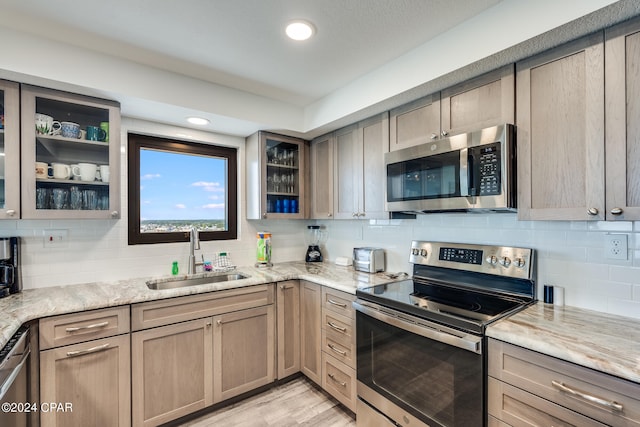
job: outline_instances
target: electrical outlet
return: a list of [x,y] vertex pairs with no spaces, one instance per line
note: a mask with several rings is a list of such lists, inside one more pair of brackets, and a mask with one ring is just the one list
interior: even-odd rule
[[627,234],[606,234],[605,237],[605,258],[610,259],[627,260],[628,245],[627,240]]
[[68,247],[68,230],[64,229],[50,229],[43,231],[43,246],[46,248],[64,248]]

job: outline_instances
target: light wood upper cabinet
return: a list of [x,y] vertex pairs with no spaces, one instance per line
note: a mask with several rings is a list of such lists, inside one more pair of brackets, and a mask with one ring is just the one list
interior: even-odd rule
[[331,219],[334,213],[333,200],[334,170],[335,135],[333,133],[312,140],[310,147],[310,173],[311,177],[310,184],[310,218],[317,219]]
[[308,142],[301,139],[262,131],[247,137],[246,142],[246,165],[247,189],[246,193],[247,219],[302,219],[307,217],[308,212],[306,193],[308,155]]
[[477,130],[505,123],[515,123],[515,81],[514,66],[511,64],[496,70],[482,75],[442,91],[440,104],[441,112],[441,124],[442,132],[447,135],[453,135]]
[[294,374],[300,371],[300,285],[298,280],[290,280],[277,283],[276,294],[277,320],[277,378],[281,379]]
[[[21,153],[22,177],[21,188],[22,218],[37,219],[116,219],[120,218],[120,108],[117,102],[104,100],[32,86],[21,85]],[[72,122],[79,125],[82,131],[91,126],[95,127],[106,126],[109,131],[99,140],[90,140],[82,136],[72,138],[56,134],[41,134],[36,132],[35,113],[44,114],[61,123]],[[51,166],[54,162],[69,166],[82,163],[109,167],[109,178],[104,180],[88,173],[70,179],[65,176],[54,177],[36,176],[35,162],[42,162]]]
[[485,74],[394,109],[390,113],[390,151],[423,144],[444,137],[506,123],[515,123],[515,82],[514,67],[512,64]]
[[517,133],[518,149],[518,218],[528,220],[550,220],[554,219],[571,220],[605,219],[604,94],[604,48],[603,37],[600,33],[573,42],[516,64]]
[[400,149],[423,144],[440,137],[441,132],[440,121],[440,93],[436,93],[422,98],[391,110],[390,115],[390,151],[395,151]]
[[4,122],[0,129],[0,151],[3,155],[0,159],[0,219],[20,219],[20,111],[19,84],[12,82],[0,80],[0,113],[3,117]]
[[605,86],[606,182],[606,220],[640,220],[640,214],[640,20],[635,19],[606,31],[605,52]]
[[389,125],[388,112],[343,129],[336,132],[336,147],[334,151],[334,162],[335,166],[334,181],[334,218],[339,219],[388,219],[389,215],[384,209],[385,185],[386,177],[384,163],[384,153],[388,151],[389,141]]

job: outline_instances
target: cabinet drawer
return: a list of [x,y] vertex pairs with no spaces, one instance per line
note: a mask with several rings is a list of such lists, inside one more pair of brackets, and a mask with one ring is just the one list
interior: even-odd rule
[[322,294],[323,308],[345,316],[351,318],[355,318],[355,312],[352,306],[352,302],[355,301],[355,295],[352,295],[345,292],[334,290],[323,285],[322,290]]
[[322,310],[322,329],[334,332],[337,337],[343,337],[342,341],[346,346],[355,339],[355,331],[353,319],[341,315],[327,310]]
[[339,360],[352,368],[356,368],[356,357],[355,359],[356,351],[354,339],[347,339],[342,335],[330,329],[323,329],[322,334],[322,350],[333,356],[338,360]]
[[599,372],[568,362],[496,340],[489,339],[489,375],[495,378],[606,424],[616,426],[640,426],[640,385]]
[[274,304],[274,290],[272,284],[265,284],[203,294],[173,298],[165,300],[141,303],[132,305],[131,313],[132,319],[132,330],[134,331],[186,321],[270,304]]
[[40,319],[39,324],[39,341],[41,350],[83,342],[89,340],[113,336],[130,332],[129,305],[118,307],[82,312],[63,315]]
[[[511,426],[526,426],[530,427],[543,426],[565,426],[588,427],[599,427],[605,425],[561,406],[515,387],[489,377],[488,388],[488,414]],[[505,425],[498,422],[493,425]]]
[[349,367],[326,353],[322,352],[322,388],[329,393],[348,408],[355,412],[356,408],[356,374],[354,369]]

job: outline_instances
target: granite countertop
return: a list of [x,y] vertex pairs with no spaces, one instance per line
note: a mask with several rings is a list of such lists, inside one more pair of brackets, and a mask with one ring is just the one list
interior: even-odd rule
[[640,320],[606,313],[566,306],[555,306],[539,302],[522,311],[495,323],[487,329],[487,336],[599,371],[638,383],[640,383]]
[[[147,277],[109,282],[101,282],[23,290],[21,293],[0,299],[0,348],[2,348],[22,324],[31,320],[49,316],[176,297],[294,279],[302,279],[353,294],[357,288],[367,287],[394,281],[379,275],[357,272],[351,267],[344,267],[328,263],[307,264],[303,262],[289,262],[276,264],[270,268],[239,267],[232,272],[250,276],[245,279],[172,289],[160,290],[150,290],[145,283],[150,280],[163,281],[185,278],[187,275]],[[216,273],[198,273],[189,277],[200,277]]]

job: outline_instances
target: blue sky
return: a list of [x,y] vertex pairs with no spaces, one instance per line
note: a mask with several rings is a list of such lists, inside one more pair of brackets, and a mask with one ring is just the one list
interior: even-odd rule
[[220,219],[224,219],[225,213],[225,160],[216,158],[178,153],[171,153],[146,149],[140,149],[140,196],[141,220]]

